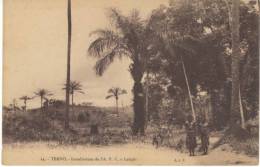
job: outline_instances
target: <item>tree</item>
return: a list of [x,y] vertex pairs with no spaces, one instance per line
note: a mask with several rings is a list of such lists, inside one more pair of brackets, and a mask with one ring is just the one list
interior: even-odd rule
[[[69,87],[71,98],[72,106],[72,110],[73,112],[74,100],[74,95],[75,93],[79,93],[84,94],[84,92],[82,90],[82,84],[79,82],[75,81],[71,81]],[[65,86],[63,89],[65,90],[66,88],[66,83]]]
[[[195,44],[198,43],[197,37],[193,35],[196,28],[192,32],[192,29],[186,31],[182,31],[186,25],[181,28],[177,26],[183,23],[173,22],[176,20],[174,14],[170,18],[170,14],[176,11],[167,10],[166,7],[162,7],[153,12],[151,24],[150,26],[156,31],[158,39],[160,40],[162,46],[157,49],[161,51],[161,58],[172,59],[169,63],[171,67],[174,66],[182,69],[182,78],[178,78],[177,80],[184,81],[188,94],[190,100],[190,104],[192,113],[194,120],[196,120],[196,116],[195,111],[193,105],[192,96],[190,88],[190,85],[187,72],[184,61],[183,56],[195,56],[194,51],[194,47],[191,46],[191,43]],[[184,7],[180,9],[175,13],[184,13],[188,15],[192,12],[188,12],[189,8]],[[196,25],[191,18],[191,20],[187,21],[195,24],[191,25],[194,27]],[[201,26],[197,24],[198,29],[200,29],[196,31],[201,31]],[[171,69],[170,73],[174,72]],[[169,75],[174,75],[173,73]],[[198,32],[195,33],[198,34]],[[192,18],[192,14],[191,17]]]
[[44,111],[43,106],[43,100],[49,96],[50,96],[54,95],[49,91],[45,89],[39,89],[35,92],[34,93],[35,95],[39,97],[40,97],[41,103],[40,101],[41,105],[41,107],[42,113]]
[[120,95],[127,94],[127,91],[118,87],[112,87],[114,88],[110,88],[108,91],[108,96],[106,96],[106,99],[108,99],[112,97],[114,97],[116,101],[116,111],[117,115],[119,115],[118,106],[118,100]]
[[18,109],[19,111],[18,103],[17,105],[17,101],[18,100],[14,99],[13,98],[12,103],[9,104],[9,108],[13,109],[13,111],[16,111]]
[[237,127],[236,126],[236,124],[239,119],[239,82],[240,84],[239,77],[239,73],[240,53],[240,46],[239,27],[239,1],[237,0],[232,0],[232,8],[231,12],[232,18],[231,23],[231,27],[232,47],[232,58],[231,56],[232,62],[231,68],[232,78],[232,87],[231,106],[231,128]]
[[65,130],[68,130],[69,126],[69,104],[70,86],[70,64],[71,48],[71,33],[72,29],[71,18],[71,0],[68,0],[67,12],[68,24],[68,36],[67,53],[67,72],[66,89],[66,103],[65,120]]
[[24,111],[28,111],[26,110],[27,108],[27,102],[28,100],[32,100],[33,98],[34,97],[29,97],[25,95],[25,96],[20,97],[20,100],[23,100],[24,104]]
[[[196,85],[201,85],[203,90],[209,92],[213,118],[213,126],[221,128],[226,125],[230,117],[231,85],[231,38],[228,7],[226,0],[192,0],[188,5],[185,1],[177,0],[171,0],[170,7],[161,7],[153,11],[151,26],[155,31],[160,33],[163,39],[156,44],[160,53],[152,63],[160,64],[155,68],[155,73],[159,75],[164,74],[171,82],[169,94],[174,95],[174,87],[179,87],[183,90],[187,89],[185,82],[183,69],[185,69],[192,96],[196,96]],[[240,78],[244,78],[241,82],[241,95],[245,113],[250,113],[245,116],[256,115],[258,94],[253,92],[258,92],[258,66],[258,47],[256,46],[258,37],[257,22],[258,15],[254,8],[252,8],[246,4],[241,2],[240,7],[241,12],[240,17],[240,24],[241,48],[245,53],[240,60],[240,72]],[[185,64],[185,68],[182,68],[182,62]],[[168,53],[171,48],[173,53]],[[161,42],[163,46],[159,47]],[[183,61],[180,61],[182,57]],[[185,93],[188,94],[187,90]]]
[[97,75],[101,76],[107,68],[114,60],[116,58],[120,59],[124,57],[128,57],[132,62],[129,67],[129,70],[134,81],[133,92],[134,110],[133,133],[134,135],[139,132],[144,134],[145,118],[144,100],[144,96],[142,82],[141,83],[145,70],[144,66],[147,55],[148,57],[147,50],[149,43],[148,36],[149,30],[142,20],[140,19],[138,11],[134,10],[130,16],[123,16],[120,12],[115,9],[110,9],[110,16],[116,29],[114,30],[103,29],[97,30],[92,33],[98,35],[98,36],[90,45],[88,49],[89,54],[99,59],[96,63],[95,70]]

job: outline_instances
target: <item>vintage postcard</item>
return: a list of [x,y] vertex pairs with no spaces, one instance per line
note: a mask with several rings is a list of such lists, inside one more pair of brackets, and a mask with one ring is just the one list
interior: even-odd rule
[[3,75],[3,101],[2,112],[3,137],[2,164],[9,165],[257,165],[259,152],[259,22],[259,0],[54,0],[4,0]]

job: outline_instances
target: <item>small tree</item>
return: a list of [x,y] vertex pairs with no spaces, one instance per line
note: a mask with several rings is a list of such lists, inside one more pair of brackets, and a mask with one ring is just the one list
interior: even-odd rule
[[[72,104],[73,107],[74,103],[74,95],[75,93],[79,93],[84,94],[84,91],[82,89],[82,84],[79,82],[75,81],[71,81],[69,87],[69,92],[71,96]],[[65,86],[63,89],[66,90],[66,83]]]
[[50,96],[54,95],[49,91],[45,89],[39,89],[35,92],[34,93],[35,95],[39,97],[40,97],[41,103],[41,111],[43,112],[44,111],[43,108],[43,99],[44,99],[49,96]]
[[27,102],[28,100],[32,100],[33,98],[34,97],[29,97],[25,95],[25,96],[20,97],[20,98],[18,99],[23,100],[24,104],[24,111],[26,111],[27,107]]
[[112,87],[114,88],[110,88],[108,91],[108,94],[110,95],[106,96],[106,99],[108,99],[112,97],[114,97],[116,101],[116,111],[117,115],[119,114],[118,109],[118,100],[120,95],[127,94],[127,91],[118,87]]
[[14,110],[12,111],[16,111],[16,109],[20,109],[16,106],[19,106],[17,104],[17,100],[15,99],[13,99],[11,104],[9,104],[9,108],[12,109]]

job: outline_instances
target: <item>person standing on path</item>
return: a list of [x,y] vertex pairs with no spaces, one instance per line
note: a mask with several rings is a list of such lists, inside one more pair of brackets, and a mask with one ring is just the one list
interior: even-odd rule
[[196,126],[192,116],[190,115],[189,114],[187,121],[185,122],[186,132],[187,136],[186,134],[186,147],[188,148],[190,155],[190,156],[194,156],[195,154],[195,149],[197,145],[196,138]]

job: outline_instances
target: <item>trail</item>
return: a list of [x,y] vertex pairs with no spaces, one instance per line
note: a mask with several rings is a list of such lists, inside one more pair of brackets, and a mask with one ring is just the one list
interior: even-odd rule
[[[191,157],[186,153],[181,153],[173,149],[164,147],[160,147],[157,149],[150,144],[138,143],[132,143],[121,145],[100,146],[86,145],[74,145],[76,146],[68,145],[57,145],[57,143],[35,142],[31,143],[22,143],[4,144],[3,159],[4,164],[20,165],[37,164],[45,165],[50,164],[56,165],[61,164],[81,165],[86,164],[103,164],[138,165],[144,164],[147,165],[224,165],[239,164],[256,165],[259,160],[255,157],[249,157],[245,155],[232,152],[223,151],[220,149],[210,150],[209,155],[198,155]],[[58,156],[61,159],[57,160]]]

